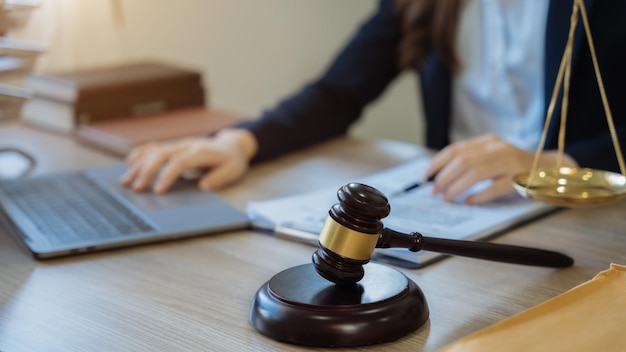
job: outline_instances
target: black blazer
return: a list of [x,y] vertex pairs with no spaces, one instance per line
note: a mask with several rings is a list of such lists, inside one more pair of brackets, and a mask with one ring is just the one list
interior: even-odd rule
[[[379,96],[393,79],[400,73],[397,67],[397,48],[401,34],[393,15],[393,0],[380,0],[377,11],[360,28],[335,59],[323,76],[306,86],[299,92],[284,100],[276,107],[263,113],[260,119],[250,121],[241,125],[254,133],[259,142],[259,153],[254,160],[263,160],[346,133],[351,124],[359,118],[364,107]],[[565,151],[584,166],[615,171],[619,169],[610,134],[581,20],[579,20],[574,46]],[[626,77],[626,0],[585,0],[596,51],[605,88],[620,142],[626,143],[626,98],[619,96]],[[435,53],[431,53],[419,76],[426,120],[426,145],[434,149],[441,149],[449,143],[451,75]],[[551,0],[546,30],[545,51],[545,78],[546,110],[549,103],[567,38],[572,7],[572,0]],[[546,149],[556,149],[560,116],[560,98],[548,134]]]

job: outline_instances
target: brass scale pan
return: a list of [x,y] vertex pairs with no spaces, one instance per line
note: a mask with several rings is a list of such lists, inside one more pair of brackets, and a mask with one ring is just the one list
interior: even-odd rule
[[[599,69],[583,0],[575,0],[573,6],[572,17],[568,40],[560,66],[555,86],[547,112],[547,116],[539,145],[536,152],[532,170],[527,173],[516,175],[513,180],[513,185],[517,192],[527,198],[564,207],[579,207],[596,206],[615,202],[626,197],[626,169],[606,96]],[[568,101],[569,83],[574,32],[577,24],[579,13],[582,18],[585,31],[608,124],[621,173],[585,168],[562,167],[561,163],[563,154]],[[561,83],[564,90],[562,103],[558,150],[557,165],[553,168],[538,168],[538,162],[540,154],[543,149],[549,124],[551,119]]]

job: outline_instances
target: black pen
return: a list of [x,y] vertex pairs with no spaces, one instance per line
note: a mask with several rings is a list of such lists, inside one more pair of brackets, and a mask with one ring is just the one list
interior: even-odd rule
[[437,175],[436,173],[429,177],[425,180],[422,180],[414,182],[406,186],[402,189],[398,191],[393,193],[393,195],[398,195],[403,194],[420,187],[424,185],[429,182],[433,181]]

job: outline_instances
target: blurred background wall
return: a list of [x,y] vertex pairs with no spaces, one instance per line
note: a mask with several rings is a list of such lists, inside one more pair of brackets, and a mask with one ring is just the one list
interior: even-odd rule
[[[36,71],[52,71],[67,70],[137,59],[154,58],[203,71],[209,104],[255,118],[264,110],[270,108],[280,100],[323,72],[329,63],[358,27],[376,8],[377,0],[175,0],[40,0],[41,7],[34,11],[27,25],[15,32],[13,36],[42,41],[48,45],[48,51],[38,61]],[[423,143],[422,113],[415,74],[403,74],[383,96],[366,110],[365,115],[351,132],[360,136],[401,140],[419,144]]]

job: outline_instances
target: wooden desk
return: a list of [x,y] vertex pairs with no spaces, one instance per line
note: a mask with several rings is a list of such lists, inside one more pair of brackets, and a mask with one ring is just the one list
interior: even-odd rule
[[[309,262],[315,248],[248,231],[233,232],[212,236],[46,261],[36,261],[4,231],[0,229],[0,350],[4,352],[23,351],[279,351],[309,349],[273,341],[258,333],[247,320],[250,304],[258,288],[276,273],[292,266]],[[576,259],[575,267],[562,270],[521,266],[461,258],[450,258],[421,270],[401,270],[422,287],[432,311],[429,322],[414,333],[393,343],[353,349],[396,351],[434,351],[455,340],[549,299],[589,279],[613,262],[626,264],[626,203],[622,202],[608,207],[580,210],[565,210],[511,231],[495,241],[505,243],[534,246],[563,251]],[[219,193],[241,209],[247,201],[279,196],[346,181],[407,160],[419,152],[417,147],[393,142],[369,142],[341,139],[254,168],[242,184]],[[27,129],[11,122],[0,125],[0,144],[24,147],[39,158],[38,173],[72,169],[111,162],[117,159],[84,148],[65,138]]]

